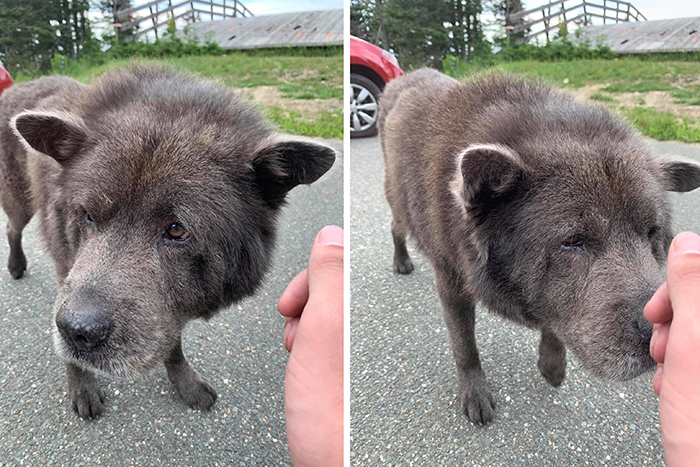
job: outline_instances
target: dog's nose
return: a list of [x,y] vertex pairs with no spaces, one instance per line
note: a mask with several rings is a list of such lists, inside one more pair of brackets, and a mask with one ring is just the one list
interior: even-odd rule
[[64,339],[78,350],[89,351],[97,347],[108,339],[111,333],[113,328],[112,322],[105,318],[96,310],[92,307],[79,305],[73,306],[69,303],[63,305],[56,316],[56,324],[59,331]]
[[646,319],[642,313],[637,319],[634,326],[638,329],[640,334],[645,342],[650,342],[652,334],[653,328],[653,324]]

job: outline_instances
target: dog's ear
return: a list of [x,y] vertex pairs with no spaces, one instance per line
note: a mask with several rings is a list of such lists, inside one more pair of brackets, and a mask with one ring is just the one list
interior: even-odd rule
[[282,204],[287,193],[297,185],[313,183],[331,168],[335,160],[335,151],[327,146],[310,141],[294,140],[277,140],[259,149],[253,157],[253,167],[256,177],[256,182],[266,203],[275,209]]
[[24,111],[11,119],[10,126],[14,133],[18,135],[23,144],[37,151],[53,158],[60,163],[64,163],[72,158],[83,146],[87,137],[85,125],[80,118],[67,113],[30,111]]
[[700,186],[700,164],[694,162],[675,158],[666,157],[659,160],[662,173],[662,182],[664,187],[667,191],[678,192],[685,192],[693,190]]
[[504,146],[492,144],[471,145],[459,155],[457,161],[457,173],[453,181],[452,190],[459,204],[469,211],[476,209],[481,211],[511,191],[523,177],[524,169],[521,159],[514,151]]

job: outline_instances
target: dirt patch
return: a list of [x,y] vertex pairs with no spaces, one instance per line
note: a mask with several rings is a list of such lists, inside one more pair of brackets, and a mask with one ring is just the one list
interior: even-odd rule
[[[617,101],[618,104],[627,107],[651,107],[658,111],[665,112],[670,112],[681,117],[686,117],[700,121],[700,106],[691,106],[675,103],[673,98],[668,91],[649,91],[647,92],[621,93],[605,93]],[[607,83],[590,85],[575,89],[569,90],[575,97],[581,100],[586,100],[595,93],[608,85]],[[610,105],[618,105],[614,103]]]
[[[293,84],[298,81],[308,80],[321,81],[323,74],[319,70],[307,69],[303,69],[299,70],[286,70],[281,74],[280,80],[287,83]],[[325,74],[326,78],[323,79],[326,84],[337,85],[342,86],[342,75],[338,76]]]
[[674,99],[669,92],[663,91],[651,91],[642,93],[621,93],[612,95],[622,104],[627,107],[639,106],[646,107],[652,107],[658,111],[669,112],[679,116],[691,118],[696,120],[700,119],[700,106],[690,106],[674,103]]
[[573,89],[567,89],[568,92],[572,94],[577,98],[581,100],[586,100],[592,95],[596,92],[603,88],[609,84],[597,84],[585,86],[579,88]]
[[279,107],[283,109],[295,111],[299,113],[303,116],[315,117],[319,115],[324,111],[341,111],[343,107],[341,99],[290,99],[282,97],[280,92],[275,86],[255,86],[244,90],[255,100],[265,106],[272,107]]
[[303,68],[305,69],[285,70],[282,75],[282,79],[286,81],[302,79],[313,79],[318,78],[320,74],[317,70],[309,69]]

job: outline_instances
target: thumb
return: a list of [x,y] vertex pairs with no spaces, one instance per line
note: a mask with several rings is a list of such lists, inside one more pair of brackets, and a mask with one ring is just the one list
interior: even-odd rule
[[694,328],[700,320],[700,307],[697,303],[700,299],[700,236],[691,232],[682,232],[675,237],[669,250],[667,273],[667,285],[669,297],[674,309],[673,324],[682,327],[689,325]]
[[309,293],[310,297],[332,294],[342,298],[343,282],[344,249],[343,230],[336,226],[327,226],[319,232],[313,245],[309,260],[308,275]]

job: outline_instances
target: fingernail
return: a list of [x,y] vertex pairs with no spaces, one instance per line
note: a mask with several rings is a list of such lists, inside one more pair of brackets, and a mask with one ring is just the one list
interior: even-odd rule
[[690,254],[688,253],[700,254],[700,237],[694,233],[690,232],[683,232],[678,234],[673,241],[674,249],[675,254]]
[[658,330],[654,329],[651,339],[650,344],[650,354],[653,358],[654,352],[654,348],[656,339],[658,334]]
[[344,243],[343,235],[343,231],[340,227],[334,226],[327,226],[322,229],[319,234],[319,245],[332,245],[339,246],[343,247]]
[[658,365],[658,366],[653,379],[655,380],[656,379],[661,375],[663,369],[663,365]]
[[284,327],[283,336],[283,343],[285,347],[286,349],[287,347],[287,342],[289,334],[290,324],[291,323],[287,320],[285,323]]

